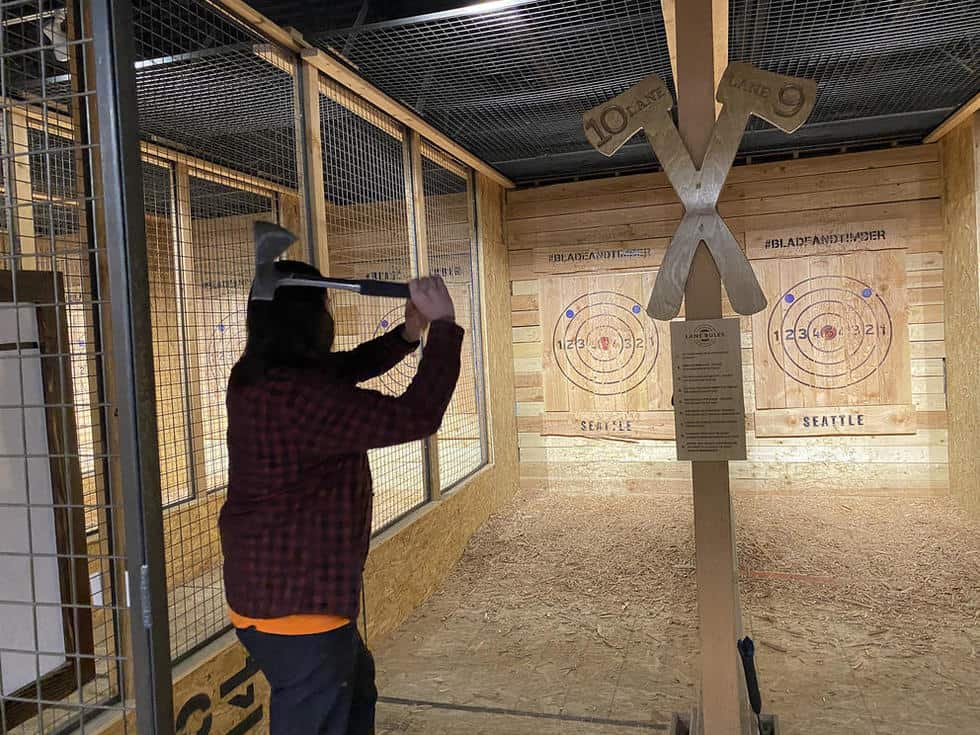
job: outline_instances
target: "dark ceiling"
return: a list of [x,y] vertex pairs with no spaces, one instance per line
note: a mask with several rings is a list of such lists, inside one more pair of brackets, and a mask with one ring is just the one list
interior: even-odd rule
[[[296,27],[313,43],[342,53],[369,81],[415,110],[454,139],[520,183],[653,167],[655,159],[639,137],[609,160],[591,150],[581,130],[581,113],[655,71],[673,85],[659,0],[500,0],[477,6],[463,2],[351,0],[253,0],[250,4],[280,24]],[[980,2],[970,0],[730,0],[729,56],[774,71],[818,80],[818,104],[808,123],[791,138],[756,119],[743,140],[741,156],[761,157],[918,141],[980,88]]]

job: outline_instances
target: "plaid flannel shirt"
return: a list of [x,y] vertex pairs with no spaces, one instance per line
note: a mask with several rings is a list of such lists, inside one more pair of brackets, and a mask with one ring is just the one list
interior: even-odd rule
[[414,349],[396,329],[351,351],[332,353],[323,369],[277,370],[259,384],[229,389],[227,396],[229,465],[229,492],[218,519],[224,558],[224,582],[228,605],[237,613],[259,619],[298,614],[331,614],[354,619],[358,613],[362,571],[370,545],[373,492],[367,450],[419,440],[438,431],[459,376],[463,328],[444,320],[431,324],[416,376],[401,397],[391,397],[355,385],[387,372]]

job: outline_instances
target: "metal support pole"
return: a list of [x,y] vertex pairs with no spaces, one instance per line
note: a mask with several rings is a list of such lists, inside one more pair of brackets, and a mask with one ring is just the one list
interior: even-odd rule
[[139,144],[132,3],[124,0],[92,0],[91,6],[97,106],[98,152],[101,172],[112,321],[113,365],[115,393],[112,397],[118,418],[119,450],[130,604],[133,679],[138,732],[145,735],[173,732],[173,713],[160,483],[145,226]]

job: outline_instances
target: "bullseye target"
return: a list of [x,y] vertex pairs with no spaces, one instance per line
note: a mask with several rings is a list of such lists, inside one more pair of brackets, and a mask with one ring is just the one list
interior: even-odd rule
[[772,356],[783,372],[797,382],[810,387],[824,390],[844,388],[862,382],[874,374],[886,359],[892,347],[894,326],[888,307],[873,285],[848,276],[828,275],[804,279],[781,294],[768,319],[768,344]]
[[[401,393],[409,386],[416,374],[419,361],[419,351],[415,350],[389,371],[380,377],[381,383],[388,389],[394,392]],[[390,310],[379,319],[375,327],[373,337],[377,337],[387,333],[394,326],[401,323],[404,319],[404,304]]]
[[659,336],[653,322],[644,315],[642,307],[634,298],[612,291],[599,291],[580,296],[565,307],[557,318],[553,332],[552,345],[556,363],[564,377],[575,386],[594,395],[612,395],[626,393],[641,385],[653,370],[659,356],[660,348]]

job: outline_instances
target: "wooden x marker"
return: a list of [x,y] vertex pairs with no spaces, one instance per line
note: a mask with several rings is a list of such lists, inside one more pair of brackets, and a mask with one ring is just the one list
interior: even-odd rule
[[732,63],[726,68],[715,98],[724,105],[714,126],[710,143],[701,168],[695,166],[670,114],[674,102],[665,84],[656,74],[650,75],[626,92],[587,112],[583,117],[583,126],[590,143],[604,155],[611,156],[641,128],[684,206],[685,213],[665,254],[647,309],[648,315],[661,320],[671,320],[679,313],[689,272],[698,244],[705,242],[718,268],[733,308],[740,314],[751,315],[765,309],[766,301],[752,269],[738,243],[717,211],[717,202],[750,116],[755,114],[787,133],[797,130],[808,117],[815,103],[816,82],[762,71],[747,63]]

